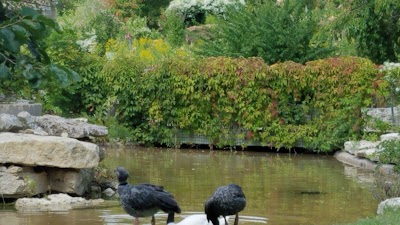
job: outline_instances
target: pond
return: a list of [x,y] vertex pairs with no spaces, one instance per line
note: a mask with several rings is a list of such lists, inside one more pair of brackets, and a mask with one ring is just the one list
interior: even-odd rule
[[[101,163],[106,167],[113,169],[118,166],[124,166],[130,173],[130,183],[152,183],[162,185],[175,196],[182,209],[182,214],[175,215],[177,223],[185,216],[196,213],[202,213],[204,209],[203,204],[219,186],[231,183],[239,184],[244,190],[247,200],[247,206],[240,214],[239,224],[244,225],[270,224],[275,225],[329,225],[353,222],[361,218],[375,215],[378,202],[374,200],[369,190],[368,185],[359,178],[348,175],[348,171],[355,170],[344,165],[329,155],[297,154],[274,153],[242,151],[217,151],[186,149],[128,148],[124,149],[107,149],[108,157]],[[19,213],[13,210],[5,209],[0,210],[0,224],[33,225],[53,224],[60,225],[95,225],[106,224],[110,225],[133,224],[133,218],[129,216],[118,206],[108,208],[73,210],[69,212],[31,213]],[[156,225],[166,224],[166,216],[163,212],[156,215]],[[150,218],[141,218],[141,224],[150,224]],[[230,220],[233,225],[233,216]]]

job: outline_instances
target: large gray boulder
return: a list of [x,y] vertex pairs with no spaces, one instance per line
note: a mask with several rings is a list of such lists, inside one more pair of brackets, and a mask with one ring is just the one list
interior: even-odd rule
[[28,167],[10,166],[11,167],[0,166],[0,192],[4,198],[16,198],[20,197],[38,195],[36,194],[45,193],[48,189],[48,181],[46,172],[35,172],[32,167]]
[[383,201],[378,205],[377,214],[384,214],[385,210],[389,209],[396,210],[400,210],[400,197],[396,198],[393,198],[387,199]]
[[48,168],[47,172],[49,181],[49,186],[51,190],[64,193],[76,194],[81,196],[89,190],[91,183],[93,179],[93,172],[89,169],[74,170],[68,169],[52,168]]
[[41,136],[29,134],[13,133],[0,133],[0,163],[6,163],[33,166],[44,166],[64,168],[73,168],[78,169],[97,167],[100,160],[99,153],[99,148],[96,144],[85,142],[70,138],[50,136]]
[[400,138],[400,134],[398,133],[386,133],[388,134],[384,134],[380,136],[381,141],[395,140],[399,140]]
[[25,128],[24,127],[22,123],[18,118],[18,117],[14,115],[1,113],[0,116],[0,132],[8,132],[10,131],[15,132]]
[[357,152],[360,151],[364,151],[368,150],[377,151],[377,149],[380,143],[380,141],[375,142],[363,140],[359,140],[361,141],[346,141],[344,144],[344,151],[351,153],[349,154],[357,155]]
[[43,116],[35,117],[34,121],[36,126],[41,128],[50,135],[57,136],[65,136],[73,138],[81,138],[93,136],[94,137],[100,137],[108,135],[108,131],[107,127],[103,126],[96,125],[84,122],[80,120],[74,119],[68,119],[61,117],[53,115],[45,115]]

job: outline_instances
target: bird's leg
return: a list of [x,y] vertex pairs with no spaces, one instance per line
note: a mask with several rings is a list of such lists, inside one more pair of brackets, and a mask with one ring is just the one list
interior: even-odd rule
[[138,217],[135,217],[134,221],[134,225],[139,225],[139,221]]
[[223,217],[225,221],[225,225],[228,225],[228,223],[225,216],[223,216]]
[[235,217],[234,225],[238,225],[238,222],[239,218],[237,213]]
[[154,215],[152,216],[151,225],[155,225],[155,219]]

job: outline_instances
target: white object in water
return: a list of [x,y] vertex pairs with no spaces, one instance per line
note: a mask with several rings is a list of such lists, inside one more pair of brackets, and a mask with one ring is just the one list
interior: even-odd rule
[[[185,218],[181,221],[177,223],[174,222],[172,218],[172,222],[170,218],[168,218],[167,223],[167,225],[214,225],[210,222],[212,221],[208,222],[205,214],[195,214]],[[219,217],[218,219],[220,225],[225,225],[225,221],[223,217]],[[227,221],[229,217],[230,216],[226,216]]]

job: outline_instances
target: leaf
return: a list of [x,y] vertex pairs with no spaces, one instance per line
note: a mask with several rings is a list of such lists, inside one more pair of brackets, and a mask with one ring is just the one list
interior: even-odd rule
[[38,89],[42,83],[43,81],[43,80],[39,78],[35,78],[28,81],[28,82],[31,88],[36,89]]
[[44,49],[37,49],[37,50],[43,58],[41,59],[43,60],[42,63],[46,64],[50,64],[51,61],[49,56],[48,55],[45,51]]
[[0,30],[0,37],[2,37],[5,43],[5,48],[14,53],[19,53],[21,44],[20,43],[19,41],[15,39],[15,35],[13,31],[9,28],[4,28]]
[[0,79],[10,79],[11,77],[10,70],[5,64],[5,63],[4,61],[1,65],[0,63]]
[[20,25],[24,27],[24,28],[30,32],[34,32],[38,30],[37,23],[34,22],[30,20],[26,19],[22,19]]
[[25,17],[34,17],[39,15],[39,13],[37,11],[32,8],[26,7],[25,7],[21,9],[21,15]]
[[78,73],[73,70],[62,65],[57,65],[59,68],[63,70],[67,73],[68,77],[69,80],[74,82],[79,81],[77,82],[81,81],[81,78]]
[[31,33],[32,37],[38,40],[44,38],[47,34],[46,30],[46,26],[44,24],[40,23],[36,23],[36,29],[31,31]]
[[43,15],[41,15],[37,17],[38,21],[52,28],[57,32],[60,33],[62,33],[62,31],[58,23],[54,20],[50,18]]
[[57,65],[56,64],[52,64],[49,66],[49,70],[50,74],[54,76],[60,84],[61,86],[65,87],[69,85],[69,81],[67,72],[66,72]]
[[19,41],[24,42],[27,40],[29,34],[28,34],[26,29],[23,27],[17,24],[13,25],[12,24],[12,29],[14,32],[15,36]]
[[25,70],[22,73],[24,77],[28,80],[32,79],[34,78],[32,74],[31,73],[31,72],[33,68],[32,64],[27,64],[23,66],[25,66]]

